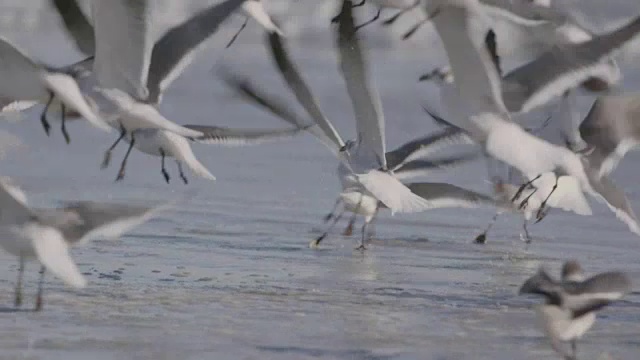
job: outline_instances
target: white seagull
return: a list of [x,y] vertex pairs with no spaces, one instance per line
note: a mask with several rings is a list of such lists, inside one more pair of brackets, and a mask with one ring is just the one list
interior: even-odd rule
[[48,270],[72,287],[79,288],[86,286],[86,281],[70,256],[69,248],[86,242],[97,237],[115,238],[146,221],[166,206],[160,207],[136,207],[125,205],[105,204],[90,202],[82,202],[70,203],[62,208],[54,209],[38,209],[29,207],[24,193],[7,178],[0,178],[0,247],[19,258],[19,269],[15,295],[15,307],[22,306],[22,278],[26,260],[37,259],[41,265],[40,279],[36,301],[35,310],[41,310],[42,306],[43,283],[45,271]]
[[92,4],[96,41],[96,52],[93,74],[87,81],[88,88],[97,84],[94,94],[101,104],[108,103],[106,107],[115,106],[115,111],[111,112],[111,125],[120,129],[120,136],[104,155],[103,168],[109,165],[111,151],[128,134],[130,142],[127,154],[123,160],[116,180],[123,179],[128,155],[136,142],[136,131],[142,129],[160,129],[169,131],[185,137],[196,137],[203,136],[202,132],[183,127],[172,122],[159,113],[156,107],[169,84],[187,67],[204,41],[216,32],[221,23],[245,1],[243,0],[228,0],[199,12],[181,24],[169,29],[156,43],[152,42],[151,20],[148,0],[116,0],[104,2],[100,0]]
[[508,110],[503,101],[502,84],[491,55],[485,45],[485,38],[490,35],[490,21],[477,0],[457,0],[453,1],[431,0],[427,3],[427,13],[438,14],[432,19],[442,40],[455,78],[453,97],[449,101],[449,110],[456,114],[451,118],[461,122],[459,126],[466,130],[475,141],[482,145],[486,154],[519,170],[529,181],[525,186],[538,180],[544,173],[553,172],[558,176],[569,175],[575,178],[583,191],[606,203],[619,219],[625,222],[633,233],[640,235],[640,230],[637,219],[624,194],[607,177],[598,178],[596,171],[589,167],[587,160],[565,148],[551,144],[526,132],[523,128],[511,121]]
[[[563,266],[560,282],[553,278],[542,268],[522,285],[519,291],[520,294],[528,293],[541,295],[545,297],[547,303],[536,307],[536,312],[553,349],[567,359],[576,360],[577,342],[594,324],[597,311],[603,308],[631,291],[631,281],[626,274],[619,272],[609,272],[598,274],[586,279],[578,261],[567,261]],[[571,353],[562,347],[562,342],[571,342]]]

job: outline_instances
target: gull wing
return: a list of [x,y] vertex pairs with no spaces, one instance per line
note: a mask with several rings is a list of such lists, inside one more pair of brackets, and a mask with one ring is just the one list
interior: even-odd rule
[[619,272],[608,272],[596,275],[582,282],[563,282],[562,286],[565,293],[562,306],[572,311],[574,318],[581,316],[589,312],[597,310],[622,297],[631,291],[631,282],[629,278],[626,274]]
[[0,177],[0,225],[13,225],[20,224],[34,218],[34,213],[27,207],[25,195],[20,188],[14,185],[9,178]]
[[[460,103],[470,107],[471,113],[486,113],[503,114],[507,113],[502,97],[500,78],[495,65],[489,52],[485,45],[485,41],[490,31],[490,21],[477,0],[465,0],[465,1],[442,4],[437,9],[437,14],[433,19],[437,31],[443,42],[455,79],[454,84]],[[477,129],[470,128],[465,130],[475,133]]]
[[147,84],[149,94],[148,101],[159,104],[163,92],[171,82],[176,79],[191,62],[200,46],[218,30],[220,24],[246,0],[227,0],[219,4],[210,7],[198,13],[179,25],[167,31],[155,44],[152,51]]
[[77,244],[84,243],[96,237],[111,238],[116,238],[147,221],[154,216],[160,211],[168,207],[168,205],[153,207],[134,206],[117,204],[111,204],[91,202],[78,202],[67,204],[64,208],[54,210],[74,215],[66,218],[70,219],[62,223],[52,224],[58,227],[69,244]]
[[273,21],[269,15],[266,11],[261,1],[259,0],[246,0],[242,6],[242,10],[249,16],[257,22],[269,32],[275,32],[279,34],[277,35],[283,36],[283,33],[277,25]]
[[496,201],[491,197],[447,183],[435,183],[425,182],[423,183],[410,183],[406,185],[413,193],[423,198],[430,204],[431,208],[457,207],[472,208],[483,206],[496,206]]
[[429,154],[449,145],[460,144],[471,144],[473,143],[465,132],[458,128],[448,128],[429,135],[415,139],[404,144],[392,151],[387,152],[385,155],[388,169],[395,171],[407,162],[420,157],[429,155]]
[[347,90],[352,102],[356,120],[356,128],[358,136],[358,157],[362,156],[367,163],[372,159],[376,162],[375,167],[387,168],[385,156],[386,151],[385,142],[385,122],[379,95],[367,72],[367,66],[356,33],[352,11],[353,3],[349,0],[344,0],[339,18],[337,40],[340,62],[340,68],[346,84]]
[[0,97],[9,100],[38,100],[46,99],[48,95],[41,78],[41,67],[34,62],[16,47],[3,37],[0,37],[0,80]]
[[31,227],[26,230],[33,233],[31,236],[32,244],[38,259],[46,269],[50,271],[69,285],[78,288],[86,287],[86,279],[83,277],[69,253],[69,246],[58,230],[48,227],[35,228]]
[[264,143],[271,142],[283,139],[288,139],[298,134],[305,129],[299,128],[277,129],[234,129],[223,127],[196,125],[184,125],[184,127],[197,131],[203,132],[202,136],[191,138],[198,143],[232,146],[257,145]]
[[114,0],[102,1],[92,1],[92,17],[94,21],[96,49],[95,57],[94,72],[101,87],[110,89],[114,88],[123,91],[137,99],[142,100],[148,97],[147,83],[153,42],[151,8],[149,0]]
[[522,26],[536,26],[551,23],[560,25],[565,23],[568,19],[567,14],[551,8],[524,1],[502,0],[480,0],[480,2],[489,14],[498,18],[509,21]]
[[426,176],[430,174],[435,170],[444,170],[453,168],[474,160],[481,154],[476,152],[474,153],[470,153],[454,156],[428,160],[422,159],[409,161],[404,163],[399,167],[393,171],[395,177],[402,181],[402,180],[419,176]]
[[95,36],[93,27],[79,6],[77,0],[50,0],[50,1],[57,11],[61,18],[65,28],[74,41],[77,49],[87,56],[92,56],[95,52]]
[[344,142],[330,121],[325,116],[320,109],[317,101],[314,97],[309,88],[290,59],[281,37],[276,33],[269,33],[268,38],[273,58],[280,72],[289,88],[296,97],[297,100],[322,131],[325,138],[329,140],[328,143],[319,138],[334,151],[336,151],[344,146]]
[[580,85],[591,77],[599,74],[604,66],[610,66],[604,62],[640,33],[640,16],[619,29],[594,37],[590,40],[582,43],[565,44],[554,47],[535,60],[512,71],[503,78],[503,95],[505,104],[511,112],[527,112],[546,103],[569,90]]

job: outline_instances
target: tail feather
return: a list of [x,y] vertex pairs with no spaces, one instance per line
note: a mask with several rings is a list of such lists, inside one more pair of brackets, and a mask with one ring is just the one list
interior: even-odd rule
[[181,142],[184,142],[181,145],[181,150],[174,155],[177,161],[184,162],[189,168],[192,172],[201,177],[212,181],[216,180],[215,176],[209,172],[209,171],[203,164],[199,162],[192,150],[188,142],[185,138],[180,137]]

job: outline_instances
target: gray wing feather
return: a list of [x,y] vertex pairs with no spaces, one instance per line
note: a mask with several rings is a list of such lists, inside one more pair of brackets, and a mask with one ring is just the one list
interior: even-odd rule
[[286,83],[297,99],[309,115],[315,122],[333,146],[338,149],[344,146],[344,142],[332,124],[325,116],[320,109],[317,101],[314,97],[309,88],[290,59],[287,51],[281,38],[277,33],[273,32],[268,35],[271,50],[273,59],[277,66]]
[[67,241],[72,244],[83,242],[92,237],[101,235],[107,237],[116,237],[136,226],[137,226],[148,220],[154,213],[163,207],[149,207],[89,202],[68,203],[64,208],[53,210],[62,213],[69,214],[65,223],[52,224],[59,228]]
[[447,183],[410,183],[406,185],[413,193],[429,201],[442,201],[448,207],[474,207],[484,205],[489,205],[494,206],[496,203],[494,199],[488,196]]
[[392,151],[390,151],[385,154],[388,168],[397,171],[398,167],[402,165],[409,157],[418,151],[422,150],[426,150],[432,147],[437,147],[444,143],[450,144],[461,143],[466,143],[465,139],[469,139],[467,135],[459,129],[453,128],[449,128],[408,142],[404,144]]
[[94,29],[93,27],[79,6],[76,0],[51,0],[51,2],[62,19],[64,26],[73,39],[78,50],[88,56],[95,54],[95,40]]
[[304,130],[303,128],[275,129],[233,129],[222,127],[195,125],[183,125],[187,128],[204,133],[201,137],[192,138],[192,140],[202,143],[210,144],[231,145],[255,145],[272,141],[291,138]]
[[220,25],[228,16],[239,8],[245,0],[228,0],[200,12],[191,18],[166,32],[155,44],[152,51],[147,86],[149,93],[149,102],[159,102],[163,90],[187,65],[191,58],[191,54],[202,43],[216,32]]
[[[565,44],[561,46],[556,46],[535,60],[512,71],[503,78],[503,96],[509,111],[516,112],[527,111],[539,104],[545,104],[551,98],[581,84],[592,76],[591,69],[608,59],[616,51],[635,37],[640,31],[640,16],[628,24],[614,31],[598,36],[587,42],[576,44]],[[547,91],[549,95],[542,95]]]
[[438,169],[439,170],[452,168],[474,160],[478,158],[479,153],[470,153],[446,158],[444,158],[425,160],[421,159],[407,162],[401,165],[398,169],[394,170],[394,174],[401,174],[405,172],[412,172],[417,171],[426,173],[430,170]]
[[287,106],[285,101],[258,89],[247,79],[228,73],[221,73],[222,80],[232,89],[254,104],[261,107],[286,122],[297,127],[304,127],[311,124],[305,124],[297,114]]

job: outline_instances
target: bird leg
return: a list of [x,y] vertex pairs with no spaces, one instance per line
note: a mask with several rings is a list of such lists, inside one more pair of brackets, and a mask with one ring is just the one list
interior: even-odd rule
[[402,40],[406,40],[409,38],[427,22],[429,21],[429,18],[422,20],[415,25],[410,29],[402,36]]
[[70,144],[70,137],[66,129],[66,108],[64,104],[65,103],[61,103],[61,130],[67,144]]
[[361,239],[361,243],[360,244],[356,249],[362,251],[366,250],[366,249],[365,245],[367,241],[371,239],[373,235],[373,231],[371,232],[366,232],[369,228],[374,226],[374,222],[376,218],[378,213],[379,207],[376,207],[376,209],[373,215],[369,219],[365,219],[365,221],[362,227]]
[[126,135],[126,129],[121,124],[120,135],[117,139],[110,147],[105,153],[103,161],[101,165],[101,169],[104,169],[108,167],[111,159],[111,154],[114,149],[118,144]]
[[45,273],[46,270],[44,266],[41,266],[39,283],[38,284],[38,290],[36,298],[36,302],[34,310],[35,311],[37,312],[42,310],[43,304],[43,285],[44,281]]
[[527,220],[525,217],[523,224],[524,235],[521,234],[521,240],[525,242],[526,244],[530,244],[532,240],[528,231],[527,224]]
[[249,20],[249,17],[245,17],[245,20],[240,28],[234,35],[231,39],[226,46],[226,48],[229,48],[235,41],[239,35],[245,28],[246,27]]
[[338,207],[341,203],[341,198],[338,198],[335,203],[330,213],[326,215],[325,216],[323,219],[325,223],[332,219]]
[[357,26],[355,26],[355,31],[358,31],[359,29],[372,23],[379,19],[381,14],[382,8],[379,8],[375,16],[371,19]]
[[178,168],[180,176],[186,186],[188,184],[188,180],[184,173],[182,166],[182,164],[180,161],[176,160],[176,161]]
[[558,176],[556,176],[555,182],[553,187],[551,191],[545,199],[541,204],[536,214],[536,219],[538,220],[534,223],[536,223],[540,222],[546,215],[546,211],[545,213],[544,210],[546,206],[546,204],[550,197],[557,188],[558,186]]
[[18,276],[15,291],[15,296],[14,305],[17,309],[18,308],[22,305],[22,288],[24,269],[24,265],[25,261],[23,256],[19,256],[19,265]]
[[394,22],[398,20],[399,17],[405,13],[410,11],[414,9],[416,7],[420,5],[421,1],[422,0],[416,0],[414,4],[411,6],[401,10],[393,16],[382,23],[384,26],[388,26],[393,24]]
[[311,247],[315,247],[319,246],[320,242],[323,241],[336,224],[341,218],[346,210],[343,209],[338,215],[334,217],[333,221],[324,233],[320,236],[311,242],[310,245]]
[[347,228],[344,230],[343,235],[346,236],[351,236],[353,233],[353,229],[355,222],[357,218],[357,214],[360,209],[361,204],[363,195],[361,193],[360,199],[357,206],[350,219]]
[[161,155],[161,172],[164,178],[168,185],[170,182],[170,177],[165,167],[165,153],[163,149],[161,148],[160,147],[159,151]]
[[522,193],[528,186],[532,186],[532,183],[538,179],[542,176],[542,173],[531,180],[521,185],[520,187],[514,196],[512,197],[511,202],[515,202],[515,200],[519,198],[522,194]]
[[125,170],[127,161],[130,154],[135,143],[135,132],[131,132],[131,140],[130,145],[121,164],[121,166],[117,177],[115,181],[119,181],[123,179],[125,175]]
[[573,359],[577,359],[577,341],[578,340],[575,339],[571,340],[571,344],[572,356]]
[[50,134],[50,129],[51,127],[47,119],[47,112],[54,98],[54,93],[50,91],[49,92],[49,97],[45,106],[41,114],[40,120],[46,134],[48,137]]
[[[333,23],[334,24],[339,22],[339,20],[341,13],[339,13],[331,19],[331,23]],[[362,0],[360,3],[353,5],[352,4],[352,8],[364,6],[366,2],[366,0]]]
[[484,231],[475,238],[474,243],[477,244],[485,244],[486,242],[486,236],[488,232],[492,227],[500,214],[499,212],[496,212],[492,219],[489,223]]
[[530,199],[538,190],[536,187],[532,192],[532,193],[527,196],[521,203],[518,208],[520,210],[525,210],[528,205],[528,203]]

